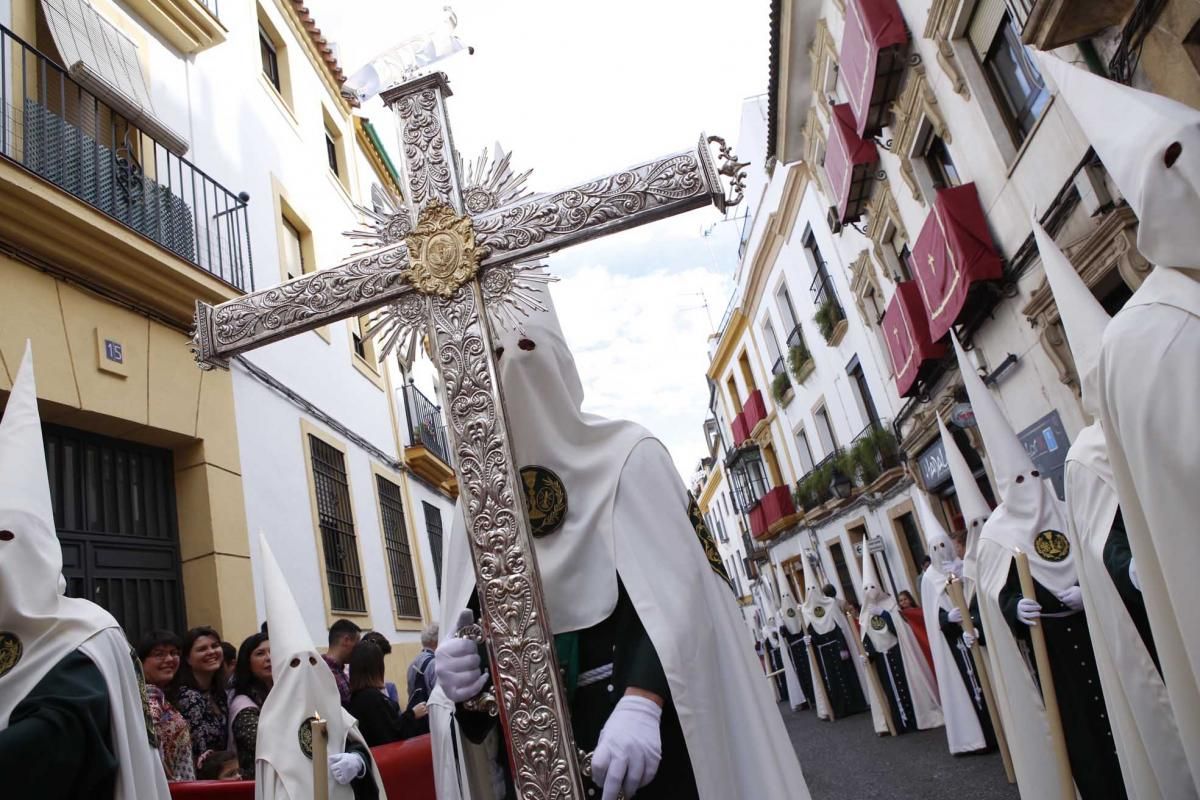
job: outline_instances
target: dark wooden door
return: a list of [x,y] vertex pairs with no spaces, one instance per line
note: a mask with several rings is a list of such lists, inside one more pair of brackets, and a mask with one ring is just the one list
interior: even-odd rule
[[92,600],[112,613],[134,643],[148,629],[165,628],[182,633],[185,625],[172,455],[169,451],[48,424],[43,428],[56,529],[62,548],[68,595]]

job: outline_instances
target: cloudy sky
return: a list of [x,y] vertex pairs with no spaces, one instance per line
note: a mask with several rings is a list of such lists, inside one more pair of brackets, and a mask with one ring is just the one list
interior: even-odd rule
[[[448,104],[456,145],[468,160],[496,141],[512,152],[515,169],[534,168],[530,189],[548,192],[692,145],[702,130],[736,139],[742,99],[766,91],[768,46],[768,0],[611,0],[602,4],[550,0],[461,0],[453,3],[462,39],[477,49],[473,56],[457,55],[442,64],[455,94]],[[723,222],[715,209],[705,209],[563,251],[549,258],[551,270],[562,278],[552,292],[586,387],[588,411],[642,422],[666,442],[686,478],[703,452],[701,424],[706,414],[707,338],[722,315],[731,292],[739,223]],[[320,28],[337,45],[340,61],[348,75],[390,46],[436,26],[443,2],[426,0],[311,0],[309,5]],[[387,115],[377,100],[363,110],[378,123]]]

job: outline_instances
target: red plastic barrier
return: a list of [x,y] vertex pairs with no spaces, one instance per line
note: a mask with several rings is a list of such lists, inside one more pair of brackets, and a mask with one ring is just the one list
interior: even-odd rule
[[[429,734],[371,749],[389,797],[405,800],[436,800],[432,763],[431,740]],[[195,781],[169,783],[172,799],[177,800],[254,800],[254,781]]]

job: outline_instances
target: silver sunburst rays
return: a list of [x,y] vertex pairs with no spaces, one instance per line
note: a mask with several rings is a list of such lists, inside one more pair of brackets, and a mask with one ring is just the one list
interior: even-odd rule
[[[515,330],[530,313],[549,310],[540,298],[546,284],[556,281],[544,263],[535,260],[485,268],[480,278],[487,314],[492,326]],[[486,149],[464,168],[460,153],[455,153],[456,165],[464,183],[462,194],[466,212],[474,216],[533,195],[525,186],[532,170],[517,174],[511,167],[511,152],[503,150],[497,142],[490,156]],[[425,337],[428,318],[425,296],[412,292],[373,314],[365,332],[366,337],[375,339],[380,359],[396,352],[407,367],[412,365],[418,346]],[[358,228],[346,233],[360,252],[399,243],[412,232],[413,222],[407,205],[378,185],[372,187],[372,207],[357,206],[364,220]]]

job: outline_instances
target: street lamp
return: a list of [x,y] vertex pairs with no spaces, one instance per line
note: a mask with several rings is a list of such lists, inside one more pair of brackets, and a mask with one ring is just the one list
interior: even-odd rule
[[853,487],[851,479],[838,468],[834,465],[831,478],[830,488],[834,495],[841,499],[846,499],[850,497]]

